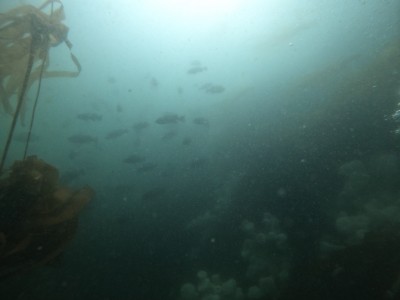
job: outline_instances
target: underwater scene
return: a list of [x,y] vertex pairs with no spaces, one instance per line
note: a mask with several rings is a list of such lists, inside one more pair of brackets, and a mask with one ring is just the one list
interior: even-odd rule
[[0,299],[37,300],[55,299],[138,300],[337,300],[359,300],[400,299],[400,2],[396,0],[309,0],[112,0],[83,1],[75,0],[13,0],[0,3]]

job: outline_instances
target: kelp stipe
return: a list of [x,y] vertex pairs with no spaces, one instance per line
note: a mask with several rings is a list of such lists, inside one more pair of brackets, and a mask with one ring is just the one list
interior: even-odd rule
[[[34,114],[40,91],[41,81],[42,78],[58,77],[77,77],[81,70],[81,66],[77,58],[71,52],[71,60],[78,70],[74,71],[47,71],[49,64],[49,52],[50,48],[57,46],[64,42],[71,51],[72,43],[67,39],[68,31],[68,27],[61,22],[65,19],[62,1],[50,0],[38,8],[28,5],[24,5],[13,9],[6,13],[0,14],[0,101],[4,111],[14,116],[10,128],[0,164],[0,173],[3,168],[18,117],[24,121],[26,111],[25,96],[32,84],[38,81],[38,87],[30,124],[30,132],[33,125]],[[51,10],[49,14],[44,13],[44,9],[50,5]],[[12,105],[12,99],[15,95],[16,100],[16,104]],[[54,9],[55,2],[59,4],[58,8]],[[27,144],[28,144],[30,134],[28,134]],[[26,155],[27,149],[25,149],[24,158]]]
[[[55,77],[77,77],[81,70],[81,64],[71,52],[71,59],[78,71],[47,71],[49,64],[49,49],[64,42],[71,51],[72,44],[67,38],[68,29],[62,22],[64,15],[62,3],[55,0],[46,2],[38,8],[28,5],[24,5],[0,15],[0,103],[6,113],[12,114],[12,122],[2,156],[0,166],[0,279],[43,265],[57,257],[63,250],[76,231],[80,212],[86,204],[94,195],[94,191],[89,187],[73,190],[59,184],[59,170],[34,156],[26,157],[28,145],[40,92],[42,78]],[[38,83],[23,160],[14,162],[7,171],[3,171],[15,127],[18,119],[23,120],[25,112],[25,96],[34,82]],[[50,14],[46,14],[43,10],[51,4]],[[59,3],[60,8],[54,9],[54,3]],[[11,102],[15,99],[16,103]]]

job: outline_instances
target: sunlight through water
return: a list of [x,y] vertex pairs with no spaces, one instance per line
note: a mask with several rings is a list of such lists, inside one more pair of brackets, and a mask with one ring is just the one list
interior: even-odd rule
[[244,2],[243,0],[220,0],[216,1],[210,0],[150,0],[148,3],[150,9],[159,15],[167,18],[171,18],[176,22],[192,23],[194,24],[199,22],[204,23],[217,22],[236,13]]

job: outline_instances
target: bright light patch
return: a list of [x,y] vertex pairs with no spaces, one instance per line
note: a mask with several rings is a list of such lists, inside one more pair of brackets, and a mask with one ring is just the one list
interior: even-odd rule
[[171,9],[175,10],[178,13],[180,13],[194,17],[206,18],[220,16],[231,13],[235,7],[235,0],[217,0],[219,1],[211,0],[171,0]]
[[150,0],[149,3],[153,11],[157,11],[157,14],[161,14],[165,16],[168,16],[174,19],[192,23],[195,22],[212,22],[217,21],[235,12],[239,7],[240,0]]

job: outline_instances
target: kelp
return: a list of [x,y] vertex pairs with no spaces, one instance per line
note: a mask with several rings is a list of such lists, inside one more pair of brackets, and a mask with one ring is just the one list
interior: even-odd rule
[[24,160],[14,162],[8,175],[0,180],[0,279],[29,269],[33,267],[45,264],[59,255],[76,232],[78,221],[78,216],[80,212],[94,194],[92,188],[86,187],[76,191],[60,185],[58,172],[56,168],[35,157],[31,156]]
[[[76,57],[71,52],[71,59],[77,69],[76,71],[49,71],[50,63],[49,49],[64,42],[71,51],[72,44],[67,38],[69,28],[62,23],[65,17],[62,3],[58,0],[48,0],[39,8],[29,5],[23,5],[0,15],[0,106],[6,112],[13,116],[5,147],[0,164],[0,279],[48,262],[59,255],[76,232],[79,213],[95,193],[91,188],[85,187],[76,191],[60,185],[58,172],[56,168],[33,156],[26,158],[27,146],[23,160],[15,162],[7,172],[2,172],[17,119],[23,120],[26,109],[25,97],[28,90],[37,82],[36,99],[33,106],[31,122],[28,136],[29,140],[42,78],[61,77],[77,77],[82,69]],[[44,11],[50,8],[50,14]]]
[[[39,82],[33,107],[29,131],[24,154],[26,158],[27,149],[29,144],[29,139],[34,120],[35,112],[39,96],[42,78],[57,77],[75,77],[79,75],[81,71],[81,65],[75,56],[70,52],[71,58],[77,69],[76,71],[49,71],[50,61],[49,51],[51,47],[55,47],[64,42],[71,51],[72,45],[67,37],[68,33],[68,27],[62,23],[65,17],[62,3],[58,0],[48,0],[43,5],[38,8],[30,5],[23,5],[0,15],[0,104],[6,112],[13,116],[12,121],[0,163],[0,173],[1,173],[6,159],[13,134],[18,117],[23,121],[26,110],[25,99],[26,93],[35,82]],[[50,5],[50,13],[46,14],[44,10]],[[56,2],[60,6],[56,9],[53,8]],[[12,105],[12,100],[15,96],[16,103]]]
[[[71,59],[77,69],[76,71],[48,71],[50,63],[49,51],[51,47],[57,46],[64,42],[70,50],[73,46],[67,37],[69,28],[61,22],[65,19],[63,4],[59,1],[55,0],[48,0],[43,5],[38,8],[30,5],[23,5],[0,15],[0,99],[1,105],[6,112],[12,115],[16,113],[16,108],[17,104],[11,104],[14,96],[17,102],[19,98],[24,101],[27,90],[36,82],[41,78],[60,77],[74,77],[78,76],[81,70],[81,65],[75,56],[71,52]],[[29,80],[24,88],[24,80],[29,70]],[[51,14],[46,14],[44,10],[51,5]],[[21,111],[21,118],[23,119],[25,112],[25,106],[23,105]],[[53,9],[56,2],[60,6],[56,9]]]

